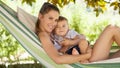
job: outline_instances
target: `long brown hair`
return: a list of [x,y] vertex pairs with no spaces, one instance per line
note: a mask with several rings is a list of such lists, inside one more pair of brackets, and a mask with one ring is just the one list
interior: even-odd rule
[[[54,10],[58,12],[59,13],[60,13],[59,8],[58,10],[57,6],[54,5],[47,2],[45,2],[42,6],[39,12],[40,13],[43,15],[47,13],[51,10]],[[39,17],[36,23],[36,26],[35,31],[36,29],[36,33],[37,35],[40,31],[40,27],[39,29],[40,22]]]

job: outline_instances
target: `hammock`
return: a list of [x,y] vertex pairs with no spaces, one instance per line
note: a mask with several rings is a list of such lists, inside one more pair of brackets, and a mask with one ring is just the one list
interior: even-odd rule
[[[19,20],[17,16],[17,12],[14,11],[9,7],[1,1],[0,2],[0,23],[2,23],[2,24],[16,39],[27,52],[29,52],[29,54],[30,54],[43,65],[47,68],[97,68],[95,67],[99,68],[103,67],[107,68],[107,67],[111,68],[115,67],[113,68],[119,68],[120,66],[120,58],[116,58],[116,60],[119,60],[119,62],[111,63],[105,61],[97,63],[98,62],[91,64],[81,64],[77,63],[71,64],[56,64],[53,60],[52,61],[49,57],[44,51],[42,47],[40,46],[42,46],[38,38],[34,32],[27,27]],[[111,60],[113,59],[110,60],[112,61],[115,59]],[[105,62],[107,63],[102,63]]]

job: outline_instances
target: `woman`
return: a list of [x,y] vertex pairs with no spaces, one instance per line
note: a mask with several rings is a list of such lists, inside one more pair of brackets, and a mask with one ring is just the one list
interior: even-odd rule
[[65,63],[69,64],[77,62],[84,60],[89,59],[90,62],[102,60],[110,58],[120,57],[120,51],[116,52],[113,56],[109,57],[109,52],[113,42],[115,41],[119,46],[120,44],[120,28],[116,26],[110,26],[112,25],[107,26],[101,34],[100,36],[94,45],[92,53],[92,57],[91,54],[91,49],[88,48],[87,53],[79,55],[68,55],[64,54],[64,55],[59,54],[59,53],[54,46],[54,40],[52,38],[51,34],[53,30],[56,26],[58,18],[60,13],[59,14],[59,9],[55,6],[51,4],[47,3],[44,3],[44,4],[41,9],[39,14],[38,19],[36,26],[36,32],[42,44],[43,48],[51,59],[55,61],[56,63],[61,64],[67,64]]
[[60,15],[59,9],[55,6],[49,3],[44,3],[41,9],[39,14],[38,19],[36,26],[36,33],[38,36],[42,44],[43,48],[51,59],[55,61],[56,63],[61,64],[67,64],[65,63],[69,64],[81,61],[87,59],[89,59],[91,55],[91,51],[89,48],[88,51],[86,54],[78,55],[68,55],[64,54],[64,55],[59,54],[59,53],[54,46],[54,41],[51,36],[51,34],[54,28],[56,27],[58,18],[59,18],[59,13]]

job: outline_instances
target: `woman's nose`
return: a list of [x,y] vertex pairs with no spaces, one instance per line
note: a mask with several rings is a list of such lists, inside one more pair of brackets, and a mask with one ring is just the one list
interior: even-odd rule
[[56,23],[52,23],[50,24],[54,27],[56,27],[57,24]]
[[53,25],[56,26],[57,24],[57,22],[55,21],[53,21]]

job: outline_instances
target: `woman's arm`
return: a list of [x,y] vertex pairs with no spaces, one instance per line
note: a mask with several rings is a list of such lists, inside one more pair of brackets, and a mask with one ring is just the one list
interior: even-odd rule
[[[57,51],[53,45],[53,43],[52,43],[48,34],[43,32],[44,33],[40,33],[39,36],[40,40],[42,44],[43,48],[48,55],[50,57],[51,57],[52,60],[59,64],[69,64],[81,61],[81,60],[88,59],[91,55],[91,53],[87,53],[82,55],[60,55],[58,51]],[[61,59],[62,59],[62,60],[61,61]]]

